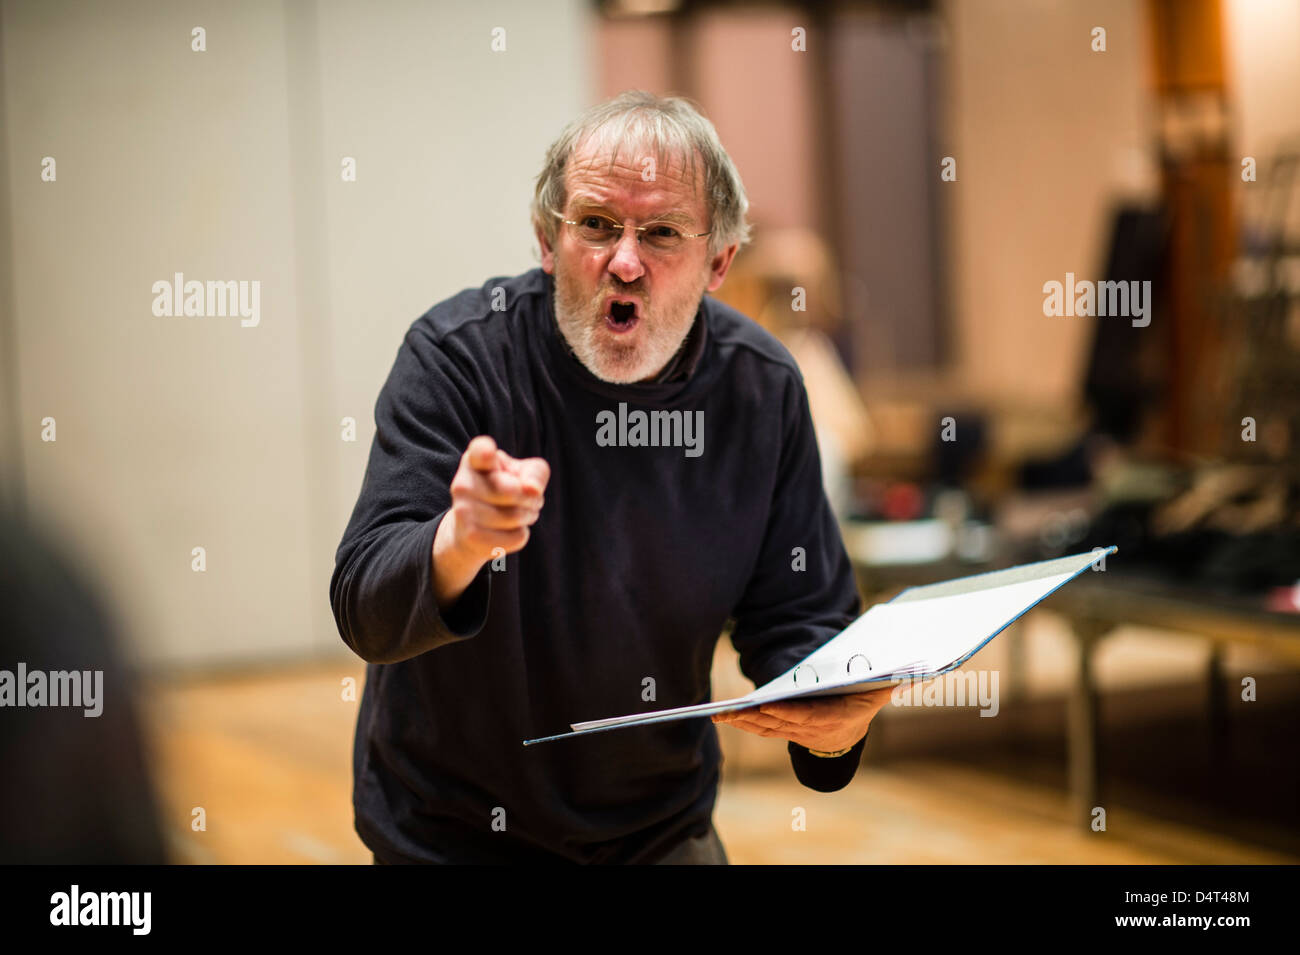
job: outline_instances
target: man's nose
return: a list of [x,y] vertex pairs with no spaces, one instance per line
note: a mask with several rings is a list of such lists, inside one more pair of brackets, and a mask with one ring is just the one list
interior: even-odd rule
[[646,271],[640,255],[640,247],[638,241],[638,233],[626,227],[615,244],[612,258],[608,267],[610,272],[626,283],[634,282]]

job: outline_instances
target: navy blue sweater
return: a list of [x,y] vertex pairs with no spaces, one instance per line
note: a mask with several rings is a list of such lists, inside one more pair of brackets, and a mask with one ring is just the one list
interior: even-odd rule
[[[818,452],[802,379],[790,354],[756,323],[706,294],[686,347],[657,382],[619,386],[599,381],[572,355],[554,323],[552,278],[536,268],[517,277],[493,279],[435,306],[411,325],[375,407],[376,432],[359,498],[337,552],[329,594],[341,637],[369,664],[356,732],[354,804],[357,831],[369,848],[390,861],[501,861],[645,862],[710,825],[721,760],[715,726],[705,718],[620,730],[525,747],[521,740],[567,731],[571,722],[704,702],[710,698],[710,666],[716,642],[729,618],[742,672],[758,685],[780,675],[847,625],[861,611],[854,576],[822,487]],[[552,468],[544,506],[525,549],[486,565],[452,608],[440,613],[432,588],[432,542],[450,502],[449,483],[471,438],[488,434],[512,457],[543,457]],[[846,756],[827,760],[789,743],[795,775],[808,787],[831,792],[851,781],[866,737]]]

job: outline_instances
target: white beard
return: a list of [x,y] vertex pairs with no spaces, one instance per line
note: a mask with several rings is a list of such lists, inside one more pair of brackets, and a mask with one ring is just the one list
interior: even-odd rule
[[555,277],[555,294],[554,307],[557,323],[564,339],[581,363],[598,379],[612,384],[626,384],[644,381],[659,373],[672,359],[683,345],[698,310],[704,287],[693,297],[678,303],[647,303],[641,294],[631,293],[646,305],[646,310],[631,335],[634,340],[625,344],[606,329],[601,307],[604,298],[612,290],[603,290],[593,301],[566,294],[566,285],[557,265]]

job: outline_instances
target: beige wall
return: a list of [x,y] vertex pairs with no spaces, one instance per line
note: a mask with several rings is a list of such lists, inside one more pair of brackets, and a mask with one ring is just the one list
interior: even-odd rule
[[815,225],[817,221],[813,121],[809,108],[812,80],[808,55],[791,51],[791,27],[807,23],[800,12],[762,7],[703,12],[689,19],[681,53],[691,87],[687,90],[671,82],[672,35],[666,17],[599,20],[600,87],[605,97],[632,88],[690,96],[716,125],[720,139],[739,168],[751,205],[750,220],[769,228]]
[[768,228],[811,226],[818,222],[814,153],[816,146],[811,109],[812,77],[808,57],[816,54],[791,51],[791,26],[807,24],[799,12],[779,9],[741,12],[721,11],[700,16],[691,55],[697,95],[712,117],[721,139],[742,174],[751,205],[750,219]]
[[671,81],[672,34],[669,20],[664,17],[638,17],[618,18],[600,17],[597,21],[597,46],[598,82],[601,98],[608,98],[628,89],[642,89],[663,95],[671,92],[682,93]]
[[1300,141],[1300,0],[1224,0],[1227,61],[1236,119],[1235,133],[1240,153],[1262,159],[1285,140]]
[[[463,287],[533,266],[526,205],[546,144],[587,100],[587,7],[579,0],[544,5],[518,0],[485,7],[417,3],[221,4],[16,2],[3,5],[3,68],[21,441],[28,500],[98,569],[138,656],[155,664],[231,663],[343,651],[327,602],[333,553],[360,485],[372,433],[374,401],[409,324],[434,302]],[[191,279],[261,281],[261,324],[245,329],[235,317],[154,317],[152,283],[179,271]],[[357,418],[356,443],[340,440],[340,418]],[[41,158],[56,158],[58,181],[40,182]],[[358,182],[341,182],[340,160],[357,159]],[[207,52],[190,51],[193,26],[206,28]],[[190,570],[194,546],[207,548],[207,572]],[[506,52],[490,51],[491,29],[506,28]],[[57,442],[42,442],[40,421],[57,419]]]
[[[1099,278],[1108,231],[1107,205],[1114,192],[1141,186],[1154,159],[1147,75],[1148,49],[1143,4],[1137,0],[1099,0],[1090,3],[950,0],[944,7],[949,31],[949,154],[957,158],[958,180],[948,184],[953,275],[952,300],[959,382],[970,394],[1027,408],[1070,404],[1074,400],[1088,338],[1088,319],[1044,317],[1042,285],[1072,270],[1078,278]],[[1107,29],[1107,52],[1091,52],[1090,31],[1097,25]]]

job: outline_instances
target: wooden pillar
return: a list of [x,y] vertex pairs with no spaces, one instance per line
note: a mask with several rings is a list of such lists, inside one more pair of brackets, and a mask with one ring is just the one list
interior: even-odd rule
[[1210,389],[1222,345],[1215,305],[1226,282],[1236,245],[1231,185],[1239,163],[1230,150],[1221,0],[1148,0],[1159,130],[1163,198],[1170,218],[1170,257],[1165,278],[1163,320],[1169,324],[1162,337],[1170,375],[1162,438],[1172,449],[1192,453],[1212,453],[1218,449],[1223,400]]

